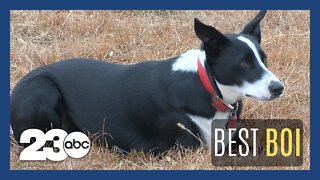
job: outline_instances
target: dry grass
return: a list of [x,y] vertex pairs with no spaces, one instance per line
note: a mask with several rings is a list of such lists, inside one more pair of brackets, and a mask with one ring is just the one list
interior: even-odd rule
[[[11,90],[23,75],[37,67],[52,63],[66,58],[83,57],[94,58],[117,63],[135,63],[155,59],[163,59],[176,56],[192,48],[198,48],[199,44],[193,30],[193,18],[197,17],[206,23],[213,25],[223,32],[239,32],[245,23],[255,15],[257,11],[11,11],[10,49],[10,60],[11,64],[10,83]],[[286,87],[284,98],[270,102],[246,101],[242,118],[278,118],[299,119],[303,120],[305,128],[304,141],[304,166],[294,168],[282,167],[274,167],[222,168],[226,169],[309,169],[310,163],[309,159],[310,133],[310,41],[310,11],[270,11],[262,22],[263,40],[262,45],[268,56],[268,64],[270,69],[284,81]],[[210,158],[210,152],[204,148],[200,148],[196,151],[185,150],[183,157],[178,151],[172,150],[161,158],[137,152],[133,152],[126,156],[119,156],[111,151],[107,151],[94,147],[89,155],[80,160],[68,159],[62,162],[19,162],[18,155],[21,150],[11,139],[10,162],[11,169],[221,169],[211,165]]]

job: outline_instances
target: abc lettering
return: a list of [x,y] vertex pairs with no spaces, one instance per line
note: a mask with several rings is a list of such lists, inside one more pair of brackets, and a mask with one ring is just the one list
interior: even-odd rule
[[[61,129],[52,129],[45,133],[38,129],[27,129],[21,134],[20,139],[20,143],[30,144],[30,145],[23,150],[20,154],[20,160],[44,160],[61,161],[67,158],[68,156],[74,158],[80,158],[84,156],[89,152],[91,145],[88,137],[84,133],[80,132],[73,132],[69,134]],[[53,142],[53,147],[46,147],[44,146],[47,141]],[[31,144],[31,138],[36,138],[36,140]],[[65,151],[61,151],[62,148]]]
[[81,148],[85,149],[89,148],[89,142],[87,141],[80,142],[75,140],[74,138],[73,141],[66,141],[65,144],[65,148],[68,149],[74,149],[72,148],[77,149]]

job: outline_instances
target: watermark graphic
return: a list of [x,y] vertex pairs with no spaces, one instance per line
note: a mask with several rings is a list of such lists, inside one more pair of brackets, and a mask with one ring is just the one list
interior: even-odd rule
[[227,120],[214,120],[211,127],[212,133],[211,149],[212,151],[212,164],[215,166],[301,166],[303,163],[303,122],[299,120],[276,120],[272,119],[268,120],[249,120],[240,120],[236,128],[227,128],[226,125]]
[[84,133],[80,132],[73,132],[69,134],[65,131],[61,129],[52,129],[45,133],[38,129],[27,129],[21,134],[20,139],[20,144],[29,144],[20,154],[19,159],[24,161],[29,160],[42,160],[61,161],[65,159],[69,156],[73,158],[82,158],[90,151],[91,145],[89,138]]

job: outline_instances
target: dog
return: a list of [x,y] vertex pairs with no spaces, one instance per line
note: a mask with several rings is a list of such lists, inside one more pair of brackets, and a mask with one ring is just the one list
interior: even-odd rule
[[202,23],[198,19],[194,19],[194,28],[196,36],[201,40],[201,48],[190,50],[179,56],[165,60],[151,61],[128,65],[115,64],[91,59],[72,59],[62,61],[35,69],[22,78],[12,91],[10,101],[11,124],[14,136],[17,141],[24,130],[31,128],[36,128],[45,132],[53,128],[59,128],[69,132],[80,131],[98,135],[97,140],[108,147],[117,147],[126,152],[134,150],[159,153],[164,152],[178,144],[188,148],[198,148],[202,142],[210,146],[211,141],[211,123],[216,119],[225,119],[222,124],[225,129],[239,127],[239,121],[243,98],[254,98],[260,100],[272,100],[283,95],[284,86],[280,81],[266,66],[266,55],[260,46],[261,40],[260,22],[266,15],[267,11],[261,11],[237,34],[223,34],[213,27]]

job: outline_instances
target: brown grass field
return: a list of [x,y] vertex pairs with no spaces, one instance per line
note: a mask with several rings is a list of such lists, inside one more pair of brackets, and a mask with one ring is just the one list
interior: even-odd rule
[[[193,20],[196,16],[202,21],[215,27],[225,33],[239,32],[248,21],[255,15],[258,11],[11,11],[10,23],[10,86],[11,90],[22,77],[34,68],[69,58],[74,58],[78,57],[99,59],[116,63],[128,64],[155,59],[164,59],[179,55],[191,48],[198,48],[200,41],[196,38],[193,28]],[[310,11],[269,11],[266,17],[262,22],[262,45],[268,57],[268,66],[285,84],[285,97],[269,102],[261,102],[254,100],[246,100],[242,118],[251,119],[301,119],[304,123],[304,164],[299,167],[216,167],[212,166],[210,152],[204,147],[194,151],[186,149],[183,155],[173,148],[167,154],[157,157],[139,152],[132,152],[126,156],[121,156],[111,151],[94,146],[88,155],[81,159],[76,160],[69,158],[61,162],[41,161],[34,161],[22,162],[18,160],[21,149],[11,137],[10,150],[10,169],[45,169],[60,170],[65,169],[69,170],[90,169],[94,170],[117,169],[128,169],[132,170],[147,169],[169,170],[174,169],[286,169],[310,169],[310,60]]]

